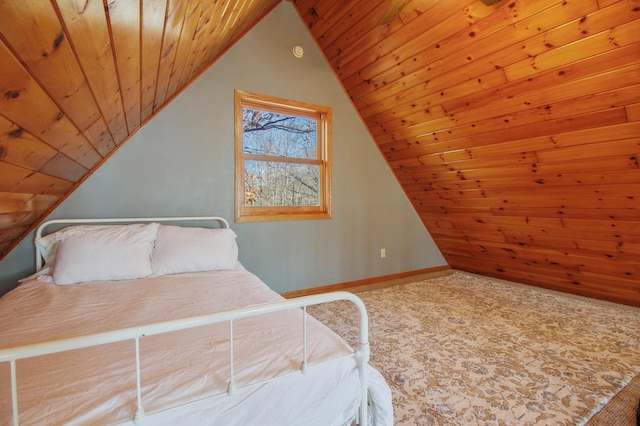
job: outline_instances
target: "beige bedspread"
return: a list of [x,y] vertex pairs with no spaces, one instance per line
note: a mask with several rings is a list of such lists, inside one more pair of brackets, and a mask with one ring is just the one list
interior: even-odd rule
[[[35,280],[25,282],[0,300],[0,347],[5,348],[40,341],[75,336],[198,315],[282,299],[257,278],[240,267],[236,270],[161,276],[138,280],[93,282],[61,287]],[[17,365],[20,423],[26,425],[59,424],[105,424],[132,419],[136,409],[134,343],[130,341],[19,361]],[[160,418],[170,425],[177,421],[193,424],[305,424],[342,424],[356,412],[359,403],[356,361],[351,357],[329,365],[324,365],[304,376],[298,373],[272,388],[262,386],[213,400],[202,407],[170,413]],[[229,378],[228,324],[219,324],[165,335],[143,337],[141,342],[143,399],[144,409],[149,413],[167,404],[188,400],[197,395],[225,392]],[[235,321],[235,380],[238,388],[250,380],[263,379],[299,370],[302,359],[302,311],[294,310]],[[337,354],[348,354],[353,352],[344,341],[313,318],[308,319],[308,357],[312,367]],[[11,424],[11,411],[8,363],[0,363],[0,424]]]

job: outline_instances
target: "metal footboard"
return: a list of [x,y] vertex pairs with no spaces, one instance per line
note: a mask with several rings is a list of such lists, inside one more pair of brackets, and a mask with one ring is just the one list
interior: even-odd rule
[[[234,378],[233,340],[234,320],[297,308],[303,308],[303,334],[302,338],[303,356],[300,372],[304,374],[308,370],[307,357],[307,313],[305,309],[309,306],[343,300],[349,301],[356,305],[359,313],[359,346],[352,356],[358,358],[361,399],[358,416],[360,424],[367,424],[367,367],[370,355],[368,336],[368,316],[363,302],[355,295],[348,292],[340,291],[262,304],[194,317],[82,336],[4,349],[0,349],[0,362],[9,362],[10,366],[13,425],[18,426],[18,406],[16,362],[21,359],[130,340],[135,341],[137,402],[137,407],[134,422],[144,419],[145,413],[142,403],[142,389],[140,375],[140,359],[139,342],[141,337],[161,334],[216,323],[229,322],[230,372],[227,394],[232,394],[236,389]],[[284,376],[280,376],[258,383],[251,383],[241,388],[254,386],[276,380]],[[165,410],[176,408],[194,403],[194,400],[188,403],[166,408]],[[198,400],[216,397],[221,394],[216,394]]]

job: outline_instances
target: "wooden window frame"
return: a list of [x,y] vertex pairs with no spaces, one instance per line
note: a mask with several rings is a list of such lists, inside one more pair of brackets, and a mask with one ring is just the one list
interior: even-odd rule
[[[236,89],[234,94],[235,102],[235,222],[244,222],[273,221],[282,220],[304,220],[327,219],[331,218],[331,183],[332,179],[331,170],[332,114],[331,108],[271,96],[252,93]],[[245,107],[290,115],[317,119],[317,159],[313,160],[300,159],[287,157],[274,157],[243,154],[243,141],[242,112]],[[246,160],[292,162],[298,164],[311,164],[318,165],[320,170],[320,180],[319,187],[320,193],[318,206],[251,206],[245,204],[245,181],[244,164]]]

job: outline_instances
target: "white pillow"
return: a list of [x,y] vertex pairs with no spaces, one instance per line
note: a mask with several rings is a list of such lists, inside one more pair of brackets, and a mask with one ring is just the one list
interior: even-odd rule
[[93,235],[97,235],[105,232],[109,232],[113,229],[121,229],[123,226],[140,227],[148,226],[142,222],[137,224],[121,225],[116,224],[114,225],[78,225],[68,226],[55,232],[36,239],[35,243],[38,247],[40,253],[44,260],[44,265],[51,265],[55,263],[55,257],[59,243],[65,239],[75,235],[79,235],[89,233]]
[[35,243],[38,247],[40,253],[44,260],[44,265],[51,265],[55,262],[55,257],[58,245],[64,239],[74,235],[79,235],[88,232],[100,232],[101,230],[116,227],[120,227],[123,225],[76,225],[66,227],[58,231],[41,237],[36,239]]
[[158,229],[159,224],[154,223],[146,225],[134,224],[105,227],[67,236],[58,243],[53,274],[54,282],[59,285],[65,285],[98,280],[117,280],[141,278],[151,274],[151,257],[153,249],[153,245]]
[[160,225],[156,239],[152,262],[153,275],[160,275],[177,273],[227,269],[232,269],[236,266],[238,259],[238,250],[236,242],[236,234],[230,229],[216,229],[192,227],[184,227],[168,225]]

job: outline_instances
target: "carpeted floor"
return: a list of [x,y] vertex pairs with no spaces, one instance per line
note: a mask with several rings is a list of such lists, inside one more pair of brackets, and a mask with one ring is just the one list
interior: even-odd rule
[[[357,292],[367,307],[370,319],[371,364],[382,372],[392,389],[396,425],[573,425],[584,424],[595,415],[590,425],[635,425],[633,402],[637,407],[638,396],[632,389],[640,387],[640,379],[624,392],[620,392],[640,371],[640,309],[573,296],[457,271],[438,273],[436,277],[422,277],[375,285]],[[309,308],[310,312],[335,330],[351,343],[356,341],[357,329],[351,305],[345,302]],[[601,410],[611,399],[627,409]]]

